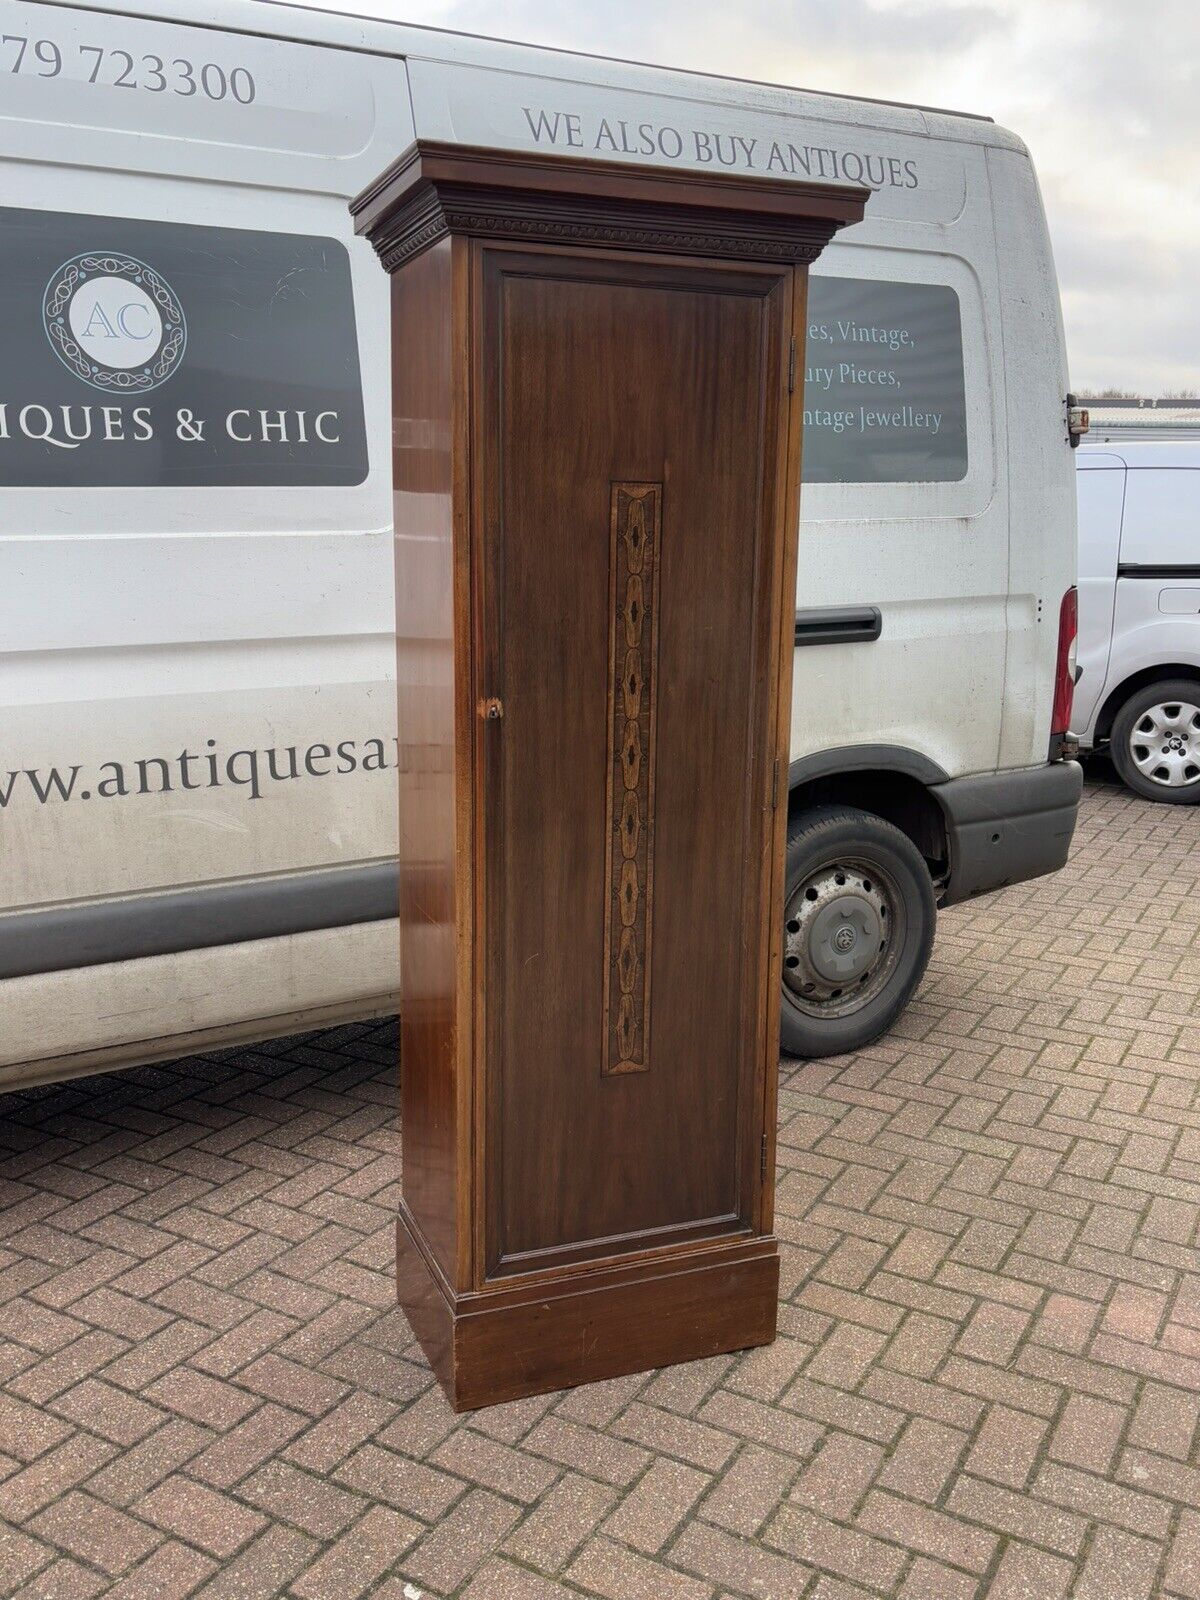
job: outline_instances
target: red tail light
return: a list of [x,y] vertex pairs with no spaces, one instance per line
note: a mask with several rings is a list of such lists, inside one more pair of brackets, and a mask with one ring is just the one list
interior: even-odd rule
[[1075,680],[1077,628],[1078,624],[1077,589],[1071,586],[1064,594],[1060,609],[1051,733],[1051,737],[1068,734],[1072,711]]

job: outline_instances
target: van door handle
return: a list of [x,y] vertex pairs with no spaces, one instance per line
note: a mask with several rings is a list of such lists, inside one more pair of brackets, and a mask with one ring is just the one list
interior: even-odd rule
[[797,609],[795,616],[795,631],[794,640],[796,647],[812,645],[875,641],[880,637],[882,629],[882,616],[879,606],[867,605],[851,607],[826,607]]

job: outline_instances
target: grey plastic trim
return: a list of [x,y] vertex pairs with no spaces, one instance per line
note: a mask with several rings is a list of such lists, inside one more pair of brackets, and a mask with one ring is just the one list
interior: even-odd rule
[[796,609],[794,640],[796,647],[825,644],[869,642],[879,639],[882,629],[882,614],[879,607],[872,605],[846,607],[827,607]]
[[932,789],[945,814],[950,851],[950,872],[942,904],[949,905],[1057,870],[1065,864],[1074,830],[1082,784],[1082,769],[1076,761],[1058,761],[1039,767],[961,778]]
[[792,761],[789,767],[789,790],[814,779],[863,770],[884,770],[905,774],[927,785],[945,784],[950,775],[930,758],[910,749],[882,744],[864,744],[821,751]]
[[0,979],[144,958],[395,918],[398,914],[398,867],[393,861],[359,867],[310,872],[32,912],[0,914]]
[[819,752],[790,763],[789,789],[816,779],[866,771],[903,774],[921,782],[940,806],[945,822],[950,868],[938,903],[948,905],[1057,870],[1065,863],[1073,834],[1082,784],[1082,769],[1075,761],[1056,761],[1037,767],[951,779],[937,763],[913,750],[887,745],[861,745]]
[[1200,564],[1146,564],[1130,562],[1117,564],[1117,578],[1154,579],[1173,579],[1177,578],[1192,579],[1200,578]]

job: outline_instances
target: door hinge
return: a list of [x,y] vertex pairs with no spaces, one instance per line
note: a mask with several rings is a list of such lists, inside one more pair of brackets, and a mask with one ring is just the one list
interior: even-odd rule
[[789,394],[794,392],[795,386],[797,349],[795,336],[792,336],[790,346],[788,372],[788,390]]
[[769,1147],[767,1134],[763,1134],[761,1138],[760,1151],[760,1180],[765,1181],[767,1176]]

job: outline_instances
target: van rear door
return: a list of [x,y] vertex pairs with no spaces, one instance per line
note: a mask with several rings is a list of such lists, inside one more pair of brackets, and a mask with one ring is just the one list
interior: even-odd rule
[[1079,543],[1078,601],[1079,615],[1077,658],[1079,671],[1073,703],[1073,728],[1082,737],[1090,728],[1105,689],[1111,652],[1118,559],[1126,477],[1125,464],[1119,456],[1082,448],[1076,455]]

